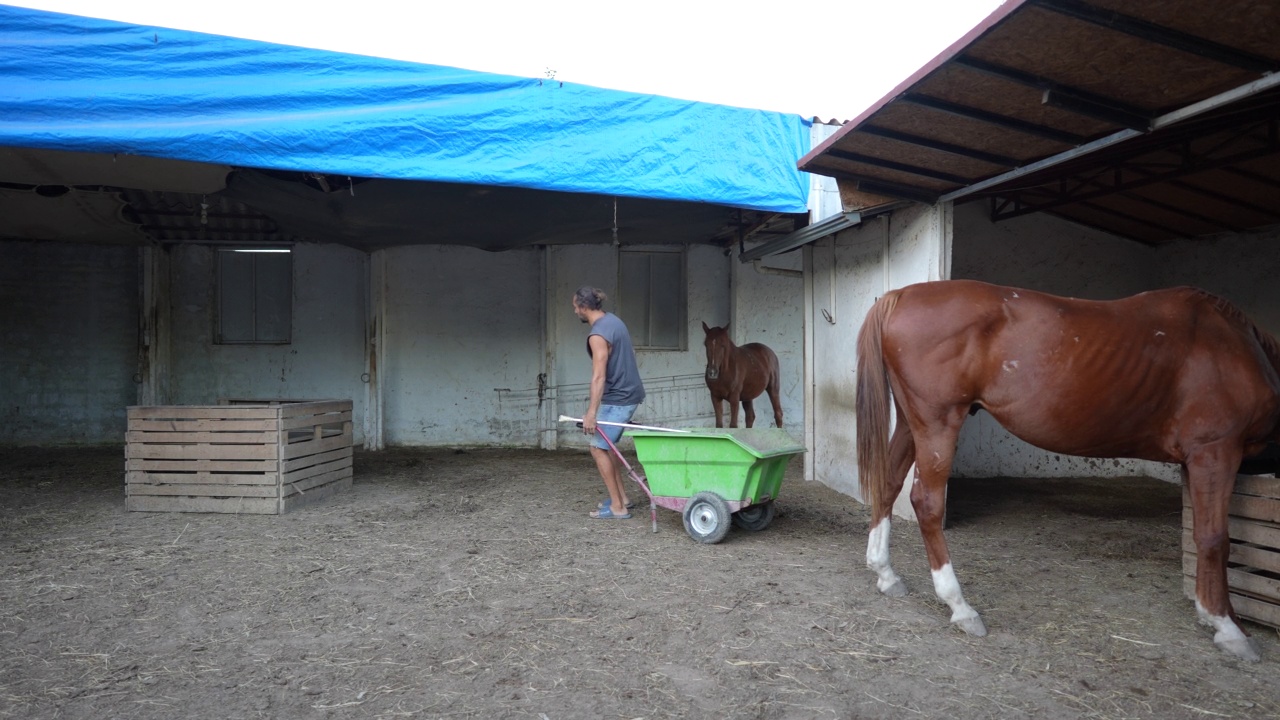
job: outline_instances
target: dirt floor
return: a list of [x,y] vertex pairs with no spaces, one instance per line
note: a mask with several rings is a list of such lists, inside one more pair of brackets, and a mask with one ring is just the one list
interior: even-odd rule
[[912,593],[898,600],[879,595],[864,561],[868,514],[859,504],[817,483],[804,483],[798,458],[789,467],[773,525],[757,534],[734,529],[720,545],[697,544],[685,534],[679,514],[660,508],[656,535],[644,510],[631,520],[600,521],[586,516],[603,492],[586,454],[580,452],[395,450],[358,454],[353,491],[283,517],[125,512],[122,450],[41,448],[0,450],[0,717],[7,718],[765,718],[1255,718],[1280,716],[1280,642],[1275,631],[1249,624],[1265,659],[1252,665],[1219,653],[1180,589],[1179,488],[1155,481],[953,481],[948,535],[961,583],[991,632],[982,639],[951,628],[945,606],[935,598],[916,527],[900,522],[893,533],[893,558]]

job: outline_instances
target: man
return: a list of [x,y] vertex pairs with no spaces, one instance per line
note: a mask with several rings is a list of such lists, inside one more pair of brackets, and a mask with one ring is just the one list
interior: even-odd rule
[[601,309],[607,297],[600,289],[583,285],[573,296],[573,312],[583,322],[591,325],[586,347],[592,361],[589,406],[583,417],[583,432],[591,437],[591,453],[609,494],[590,515],[599,519],[627,519],[631,517],[629,508],[633,507],[623,486],[620,460],[611,452],[607,443],[597,432],[597,427],[616,444],[624,429],[613,425],[596,425],[600,421],[628,423],[645,396],[629,332],[624,323],[616,316]]

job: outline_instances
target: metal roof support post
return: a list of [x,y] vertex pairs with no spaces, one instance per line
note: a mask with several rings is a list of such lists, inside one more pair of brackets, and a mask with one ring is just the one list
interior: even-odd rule
[[171,365],[171,313],[170,250],[158,244],[153,244],[140,249],[139,328],[138,348],[137,401],[139,405],[168,405]]
[[383,391],[386,350],[386,249],[367,254],[365,262],[366,270],[366,370],[363,378],[366,390],[365,415],[363,423],[364,450],[381,450],[385,448]]

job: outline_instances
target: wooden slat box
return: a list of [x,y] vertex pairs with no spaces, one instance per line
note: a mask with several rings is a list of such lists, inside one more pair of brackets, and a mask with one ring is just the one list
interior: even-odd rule
[[346,399],[296,402],[263,401],[258,404],[241,401],[234,405],[129,407],[126,452],[126,509],[138,511],[202,512],[280,514],[329,497],[351,487],[353,472],[352,402]]
[[[1274,628],[1280,628],[1280,478],[1257,475],[1239,475],[1230,501],[1229,530],[1231,545],[1228,567],[1228,586],[1233,607],[1239,616]],[[1184,590],[1189,598],[1195,599],[1196,558],[1192,527],[1193,515],[1188,491],[1183,487],[1183,552]]]

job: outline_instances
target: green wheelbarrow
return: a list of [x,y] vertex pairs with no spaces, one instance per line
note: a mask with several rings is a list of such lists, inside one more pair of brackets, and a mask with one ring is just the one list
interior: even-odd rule
[[651,430],[627,430],[626,435],[634,441],[637,457],[645,473],[641,478],[628,467],[633,479],[640,483],[650,497],[653,505],[681,512],[686,531],[697,543],[718,543],[725,537],[731,524],[749,531],[758,531],[768,527],[774,516],[774,506],[788,462],[806,449],[781,428],[701,428],[678,432]]

